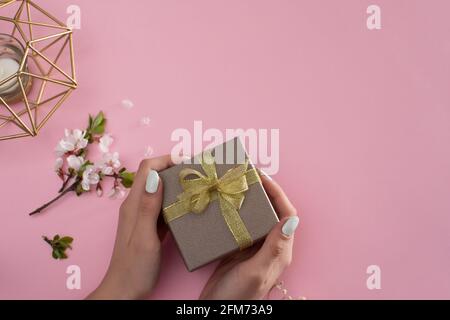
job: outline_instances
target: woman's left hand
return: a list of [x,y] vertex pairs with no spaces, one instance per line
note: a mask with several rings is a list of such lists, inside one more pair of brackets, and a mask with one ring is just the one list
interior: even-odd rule
[[168,231],[164,223],[158,223],[158,218],[161,211],[163,192],[162,182],[157,172],[165,169],[173,165],[170,155],[142,161],[136,174],[132,188],[128,196],[121,205],[114,249],[108,270],[99,287],[89,295],[87,299],[136,299],[143,298],[151,292],[157,282],[159,275],[161,256],[161,241]]

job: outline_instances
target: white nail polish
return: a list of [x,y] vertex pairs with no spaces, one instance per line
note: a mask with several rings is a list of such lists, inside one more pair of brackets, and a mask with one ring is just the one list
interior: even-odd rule
[[299,222],[299,220],[298,216],[292,216],[294,217],[290,217],[284,224],[282,228],[282,232],[285,236],[289,237],[293,235],[298,226]]
[[155,193],[157,191],[159,183],[159,176],[156,170],[151,170],[148,174],[146,181],[146,184],[145,188],[146,192],[150,193],[151,194]]
[[269,180],[273,180],[273,178],[266,173],[266,172],[261,169],[259,169],[259,170],[263,176],[267,177]]

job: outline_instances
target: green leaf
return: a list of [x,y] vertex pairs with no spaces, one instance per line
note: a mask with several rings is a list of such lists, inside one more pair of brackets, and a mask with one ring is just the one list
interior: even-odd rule
[[89,115],[89,120],[88,129],[90,129],[91,128],[93,123],[93,119],[91,115]]
[[68,258],[66,251],[68,249],[72,249],[71,245],[69,245],[73,242],[73,238],[69,236],[65,236],[61,237],[58,234],[53,237],[53,240],[48,240],[48,238],[44,236],[43,237],[44,241],[50,245],[52,249],[52,257],[55,259],[64,259]]
[[52,256],[54,257],[56,256],[55,260],[56,259],[60,259],[62,256],[62,254],[60,250],[56,249],[54,250],[53,251]]
[[93,134],[102,134],[105,132],[106,118],[105,119],[104,114],[101,110],[94,119],[93,119],[91,124],[90,125],[90,132]]
[[61,250],[63,251],[68,248],[68,244],[67,244],[63,242],[57,242],[59,243],[55,244],[54,248],[59,249],[57,250]]
[[95,127],[99,125],[103,122],[105,118],[104,119],[104,114],[101,110],[96,116],[93,121],[92,126],[93,127]]
[[85,191],[82,187],[80,182],[79,184],[77,184],[75,191],[77,196],[78,196],[82,195]]
[[103,124],[97,126],[93,128],[91,132],[94,134],[100,135],[104,133],[105,131],[105,123],[101,123]]
[[68,236],[64,236],[66,237],[62,237],[60,240],[60,241],[65,243],[68,244],[69,244],[73,242],[73,238]]
[[84,162],[78,171],[78,177],[81,178],[82,178],[83,173],[86,169],[87,166],[92,165],[94,164],[90,161],[88,160]]
[[119,173],[119,177],[121,178],[121,182],[124,187],[127,188],[131,188],[132,185],[134,180],[135,173],[133,172],[124,171]]

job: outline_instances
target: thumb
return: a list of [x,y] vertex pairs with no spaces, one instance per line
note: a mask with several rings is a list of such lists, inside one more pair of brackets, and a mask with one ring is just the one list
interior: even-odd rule
[[150,170],[147,176],[145,187],[145,192],[142,192],[138,207],[138,216],[136,222],[135,233],[138,238],[143,241],[152,241],[157,234],[157,221],[161,210],[163,194],[163,184],[156,170]]
[[248,262],[253,266],[250,267],[263,271],[261,268],[268,270],[273,270],[272,267],[274,264],[278,266],[278,274],[274,276],[278,277],[282,272],[290,263],[292,258],[293,238],[296,229],[297,229],[299,223],[299,219],[297,215],[289,217],[285,217],[276,225],[273,228],[266,238],[261,248]]

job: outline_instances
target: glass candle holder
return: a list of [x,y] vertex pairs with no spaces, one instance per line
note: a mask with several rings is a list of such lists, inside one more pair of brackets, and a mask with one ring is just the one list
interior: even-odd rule
[[[18,39],[10,35],[0,33],[0,96],[5,102],[10,103],[18,102],[23,99],[22,89],[19,82],[19,77],[27,94],[31,88],[32,81],[30,76],[20,74],[20,65],[23,59],[25,53],[24,48]],[[27,66],[25,65],[22,71],[24,72],[28,72]]]

